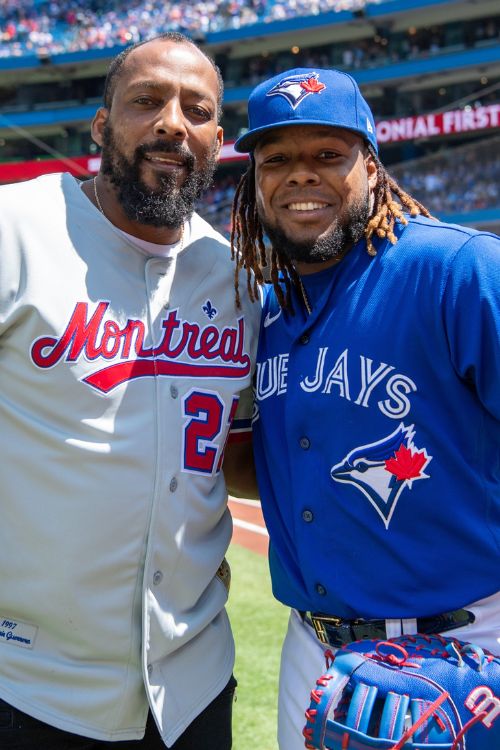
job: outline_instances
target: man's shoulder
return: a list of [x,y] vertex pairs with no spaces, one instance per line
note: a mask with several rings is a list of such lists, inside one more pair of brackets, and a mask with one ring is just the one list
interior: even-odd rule
[[208,222],[195,212],[191,216],[190,224],[191,238],[191,242],[199,240],[206,240],[213,245],[214,249],[218,246],[229,254],[229,249],[230,245],[229,241]]
[[40,176],[36,178],[0,186],[0,204],[5,208],[17,209],[21,213],[25,214],[40,205],[41,201],[45,207],[48,201],[53,199],[58,193],[62,194],[68,179],[74,183],[74,178],[70,175],[66,173],[53,173]]
[[[229,241],[198,214],[193,213],[190,220],[189,229],[189,239],[184,250],[179,257],[179,261],[186,272],[200,277],[205,282],[213,287],[219,285],[225,290],[224,294],[231,295],[231,290],[235,293],[235,280],[236,260],[231,257],[231,250]],[[261,300],[259,294],[253,305],[248,293],[247,284],[247,269],[240,269],[238,275],[238,283],[242,310],[246,315],[259,316],[261,308]]]
[[439,264],[447,264],[464,248],[469,248],[473,253],[480,247],[498,246],[500,250],[500,238],[494,234],[462,225],[443,222],[422,216],[407,217],[408,223],[404,225],[399,223],[395,231],[397,238],[397,242],[394,246],[386,247],[386,253],[389,259],[400,259],[403,252],[406,259]]
[[488,237],[499,240],[498,236],[486,231],[478,230],[472,227],[447,222],[423,216],[407,217],[408,223],[406,229],[406,233],[412,235],[412,241],[421,237],[425,242],[434,241],[441,243],[448,243],[455,246],[460,246],[471,239],[483,237]]
[[226,238],[212,227],[209,223],[197,214],[193,213],[189,222],[189,234],[184,253],[182,253],[182,263],[201,273],[202,267],[205,274],[214,272],[228,279],[234,272],[234,265],[231,259],[230,245]]

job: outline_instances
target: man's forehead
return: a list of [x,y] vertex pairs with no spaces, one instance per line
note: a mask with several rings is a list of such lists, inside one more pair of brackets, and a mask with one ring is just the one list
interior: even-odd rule
[[[200,96],[217,100],[219,87],[216,72],[209,60],[193,45],[187,42],[177,42],[170,40],[154,40],[143,45],[132,51],[124,61],[118,84],[122,89],[129,90],[136,88],[159,88],[164,84],[174,79],[182,84],[182,90],[191,91]],[[213,77],[213,88],[210,84]]]
[[154,77],[154,71],[158,69],[158,74],[161,74],[161,67],[169,67],[180,76],[193,74],[200,74],[200,67],[204,68],[203,73],[213,73],[215,82],[217,78],[216,73],[210,62],[196,46],[188,42],[178,42],[171,40],[153,40],[134,49],[125,60],[123,66],[123,74],[128,75],[138,75],[143,70],[148,70],[148,78]]
[[363,143],[363,138],[352,131],[342,128],[312,124],[297,124],[274,128],[262,134],[257,143],[255,149],[256,151],[269,145],[276,145],[285,144],[288,142],[303,141],[303,139],[317,140],[324,139],[340,140],[349,145],[354,145],[357,143]]

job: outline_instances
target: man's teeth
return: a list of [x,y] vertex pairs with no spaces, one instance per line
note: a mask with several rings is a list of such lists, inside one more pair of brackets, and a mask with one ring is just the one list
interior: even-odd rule
[[305,211],[309,211],[323,208],[327,206],[327,203],[313,202],[297,202],[288,204],[288,209],[290,210]]
[[151,161],[155,162],[160,162],[164,163],[173,164],[177,166],[181,166],[181,163],[177,160],[168,157],[154,156],[147,156],[146,158]]

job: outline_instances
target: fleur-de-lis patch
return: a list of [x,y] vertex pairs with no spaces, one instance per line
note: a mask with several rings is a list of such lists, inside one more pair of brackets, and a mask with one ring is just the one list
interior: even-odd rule
[[212,320],[216,317],[217,313],[217,308],[213,307],[211,301],[207,300],[205,304],[202,308],[204,313],[205,313],[210,320]]

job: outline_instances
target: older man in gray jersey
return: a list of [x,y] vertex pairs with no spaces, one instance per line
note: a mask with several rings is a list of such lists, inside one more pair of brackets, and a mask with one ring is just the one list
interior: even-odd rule
[[94,120],[91,133],[103,150],[100,175],[80,184],[67,173],[0,188],[0,379],[0,464],[1,486],[0,564],[4,574],[0,591],[0,745],[3,750],[88,750],[106,747],[189,750],[230,749],[234,648],[226,612],[228,572],[224,557],[231,535],[226,480],[234,493],[242,441],[249,434],[250,400],[239,397],[250,385],[259,309],[244,297],[238,310],[232,296],[234,269],[226,241],[192,211],[195,201],[210,181],[223,137],[218,121],[222,88],[217,68],[191,41],[173,33],[127,49],[113,61],[106,82],[105,101]]

